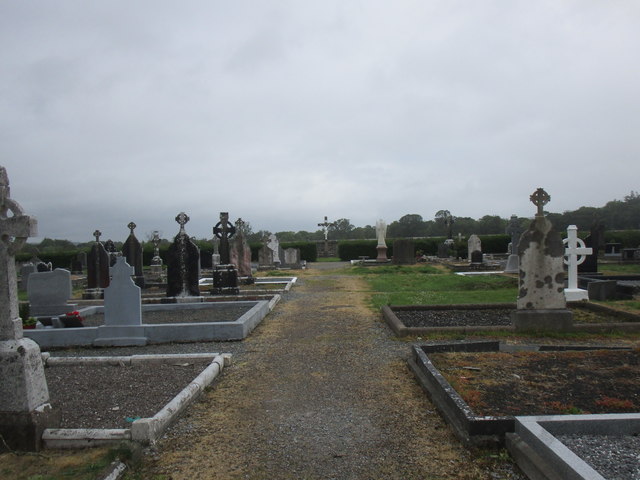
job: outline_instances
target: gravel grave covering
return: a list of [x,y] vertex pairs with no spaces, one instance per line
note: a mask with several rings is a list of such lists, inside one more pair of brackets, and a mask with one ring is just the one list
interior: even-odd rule
[[559,440],[605,478],[613,480],[640,480],[640,437],[628,435],[623,436],[611,435],[557,435]]
[[[172,310],[142,312],[142,324],[148,324],[189,323],[224,322],[228,322],[236,320],[251,309],[254,305],[234,305],[208,309]],[[84,317],[83,325],[89,327],[104,325],[104,314],[100,313]]]
[[474,310],[456,309],[454,310],[393,310],[396,315],[406,327],[437,327],[460,326],[472,326],[511,325],[511,320],[510,315],[513,309],[498,309]]

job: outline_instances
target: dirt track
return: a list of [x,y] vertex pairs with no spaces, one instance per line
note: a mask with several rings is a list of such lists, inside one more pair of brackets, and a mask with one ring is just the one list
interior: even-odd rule
[[143,478],[186,479],[426,479],[447,478],[456,479],[515,478],[510,464],[489,459],[486,455],[472,454],[461,447],[413,379],[405,363],[410,345],[394,340],[380,318],[365,306],[366,285],[357,277],[311,269],[301,276],[299,284],[247,340],[247,350],[212,388],[145,458],[139,475]]

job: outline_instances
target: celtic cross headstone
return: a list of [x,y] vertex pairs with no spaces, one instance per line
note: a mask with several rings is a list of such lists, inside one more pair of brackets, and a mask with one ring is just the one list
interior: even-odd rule
[[220,263],[225,265],[230,263],[230,249],[229,240],[232,238],[236,231],[236,227],[229,222],[229,216],[228,212],[220,212],[220,220],[213,228],[213,234],[219,239]]
[[199,284],[200,268],[200,254],[199,249],[187,234],[185,230],[185,225],[189,221],[189,217],[183,211],[176,216],[175,220],[180,226],[179,232],[175,237],[167,252],[167,286],[166,297],[179,297],[200,296]]
[[103,233],[96,229],[93,234],[95,241],[87,257],[87,291],[84,296],[87,298],[101,298],[102,294],[102,289],[106,288],[109,284],[109,275],[110,257],[104,246],[100,241],[100,237]]
[[134,234],[134,229],[138,226],[133,222],[131,222],[127,225],[130,230],[130,233],[123,245],[122,253],[128,264],[134,268],[134,281],[137,286],[141,288],[145,288],[145,283],[143,269],[143,249],[141,244]]
[[43,430],[59,421],[49,403],[49,395],[39,346],[33,341],[23,337],[22,321],[19,316],[15,262],[15,256],[23,246],[28,238],[37,234],[37,224],[36,219],[25,214],[21,206],[10,197],[9,179],[5,168],[0,165],[0,380],[0,436],[8,448],[22,450],[39,450]]
[[563,265],[564,251],[562,240],[558,232],[554,230],[550,221],[544,215],[543,208],[550,200],[550,196],[540,187],[529,198],[537,208],[537,212],[527,231],[521,236],[518,248],[520,260],[519,277],[519,295],[517,301],[517,309],[512,315],[512,321],[517,330],[570,330],[572,326],[572,314],[566,307],[564,292],[564,269]]

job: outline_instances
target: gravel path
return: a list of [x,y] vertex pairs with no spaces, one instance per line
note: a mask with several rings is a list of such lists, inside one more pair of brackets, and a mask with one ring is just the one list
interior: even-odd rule
[[[416,383],[405,363],[410,345],[393,339],[379,316],[365,307],[366,286],[360,278],[312,269],[302,274],[296,286],[235,353],[234,365],[226,369],[217,384],[177,422],[154,448],[149,449],[137,474],[142,478],[201,479],[383,479],[524,479],[510,463],[467,451],[458,442]],[[216,345],[212,350],[229,351]]]

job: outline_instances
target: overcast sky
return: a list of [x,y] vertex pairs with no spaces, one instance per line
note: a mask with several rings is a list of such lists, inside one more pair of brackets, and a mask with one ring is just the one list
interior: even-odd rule
[[168,239],[179,231],[174,217],[183,210],[192,218],[185,228],[190,235],[209,238],[222,210],[249,222],[254,231],[315,230],[324,217],[350,219],[355,226],[374,225],[379,217],[390,223],[411,212],[430,220],[441,208],[463,217],[534,215],[528,195],[541,186],[552,196],[548,211],[559,212],[585,206],[600,206],[640,188],[640,1],[597,1],[365,0],[281,1],[21,1],[0,2],[0,165],[7,167],[13,199],[38,220],[39,236],[89,242],[95,229],[117,242],[126,239],[130,220],[138,224],[137,235],[142,241],[155,229]]

